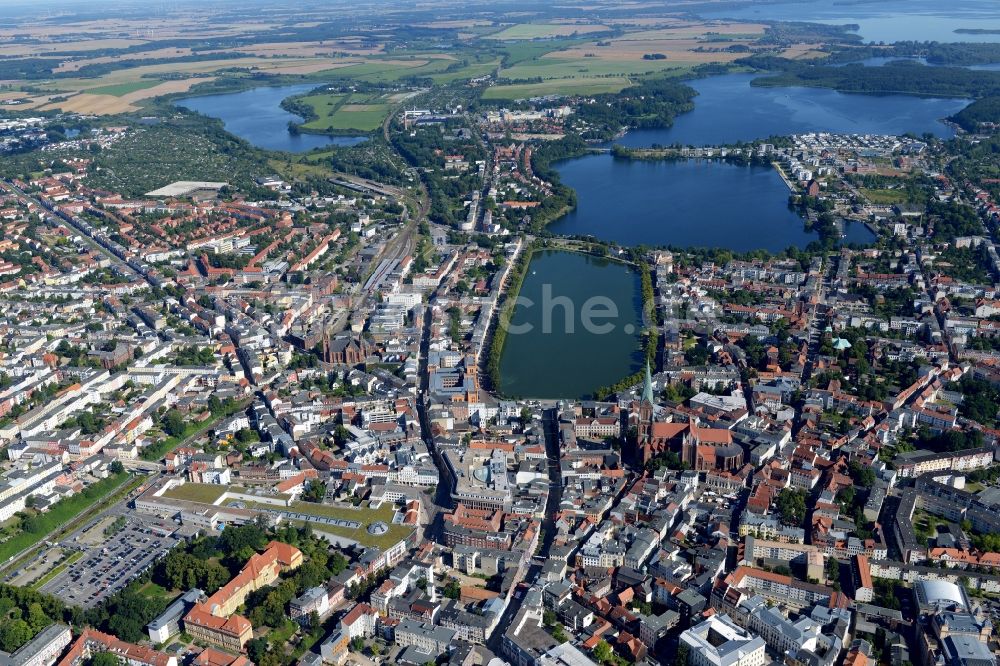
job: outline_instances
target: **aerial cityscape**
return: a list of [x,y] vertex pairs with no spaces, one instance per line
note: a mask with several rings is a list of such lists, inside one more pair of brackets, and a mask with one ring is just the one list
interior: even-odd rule
[[594,0],[584,3],[464,0],[171,0],[0,0],[0,666],[999,666],[1000,602],[1000,0]]

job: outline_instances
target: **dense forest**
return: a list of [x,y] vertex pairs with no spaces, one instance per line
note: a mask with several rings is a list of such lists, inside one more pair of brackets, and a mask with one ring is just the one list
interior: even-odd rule
[[1000,94],[1000,72],[971,70],[957,67],[931,67],[908,61],[891,62],[879,67],[868,67],[858,64],[838,66],[815,65],[768,56],[741,58],[740,63],[762,70],[777,73],[756,78],[751,85],[772,87],[801,86],[831,88],[843,92],[872,93],[892,93],[931,96],[983,98]]
[[603,128],[589,132],[583,138],[607,140],[623,128],[658,128],[670,126],[677,114],[693,111],[696,92],[691,87],[673,79],[660,79],[646,81],[629,87],[614,95],[609,94],[596,96],[593,104],[580,104],[576,111],[578,118],[597,128]]
[[574,190],[562,183],[556,170],[551,164],[560,160],[581,156],[589,149],[585,141],[576,136],[567,136],[560,140],[542,144],[534,152],[532,158],[532,168],[535,174],[553,184],[551,195],[543,198],[540,205],[532,213],[532,228],[536,231],[542,231],[546,225],[576,207],[576,194]]
[[989,96],[975,101],[953,116],[950,119],[969,132],[976,132],[984,124],[1000,124],[1000,96]]

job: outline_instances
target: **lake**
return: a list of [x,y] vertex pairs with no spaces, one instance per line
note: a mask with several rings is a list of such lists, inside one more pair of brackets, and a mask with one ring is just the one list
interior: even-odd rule
[[[584,397],[637,371],[645,359],[641,346],[642,301],[640,279],[634,270],[617,262],[566,251],[541,251],[534,254],[519,295],[523,299],[530,299],[533,305],[519,305],[514,313],[500,360],[500,388],[502,395],[539,398],[577,398]],[[584,330],[583,310],[595,295],[615,304],[618,316],[590,320],[603,326],[611,325],[607,333]],[[567,322],[566,309],[556,299],[569,303],[572,314]],[[519,334],[513,332],[529,324],[532,331]],[[591,307],[600,307],[594,300]],[[607,312],[603,308],[594,312]]]
[[[587,235],[628,246],[645,245],[669,245],[679,247],[721,247],[740,252],[761,249],[776,252],[792,246],[801,248],[818,238],[817,234],[805,231],[803,219],[786,205],[790,191],[774,168],[763,166],[747,167],[709,160],[652,161],[617,159],[609,155],[591,155],[557,164],[562,181],[577,192],[578,208],[548,226],[554,234]],[[863,225],[848,224],[845,242],[868,243],[875,237]]]
[[688,82],[698,93],[693,111],[678,116],[670,128],[630,131],[616,143],[632,147],[642,147],[654,144],[670,145],[674,143],[696,146],[725,144],[764,138],[771,136],[820,131],[839,133],[902,134],[931,132],[942,137],[951,137],[954,131],[940,121],[965,107],[970,100],[914,97],[903,95],[881,95],[847,94],[828,89],[797,87],[754,87],[749,83],[760,74],[726,74]]
[[288,132],[288,122],[302,122],[302,118],[281,108],[281,101],[288,97],[309,92],[322,84],[303,84],[290,86],[260,87],[236,93],[198,96],[177,100],[177,105],[213,118],[222,120],[227,131],[262,149],[298,153],[329,146],[352,146],[367,140],[362,136],[334,136],[302,133],[297,135]]
[[693,10],[700,16],[706,18],[731,18],[752,21],[800,21],[838,25],[855,24],[859,26],[858,35],[866,42],[928,41],[949,42],[991,42],[1000,40],[1000,34],[965,34],[955,32],[960,29],[977,29],[1000,30],[1000,14],[995,0],[882,0],[875,2],[844,2],[840,0],[798,0],[794,2],[756,2],[752,5],[729,9]]

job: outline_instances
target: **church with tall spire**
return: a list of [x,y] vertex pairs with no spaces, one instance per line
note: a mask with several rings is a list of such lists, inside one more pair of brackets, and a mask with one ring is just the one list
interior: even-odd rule
[[654,397],[650,365],[647,359],[645,370],[643,389],[638,409],[637,440],[637,444],[640,451],[650,440],[653,420],[654,404]]
[[702,426],[698,418],[656,405],[650,366],[647,362],[641,397],[630,406],[636,429],[635,450],[635,461],[644,464],[667,452],[674,452],[689,470],[706,471],[714,469],[735,469],[743,466],[744,454],[742,447],[735,443],[730,430]]

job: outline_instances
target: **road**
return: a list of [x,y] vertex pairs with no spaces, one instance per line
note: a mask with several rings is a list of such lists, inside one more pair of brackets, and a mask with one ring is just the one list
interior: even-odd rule
[[[542,527],[543,535],[538,552],[531,560],[522,580],[530,585],[536,582],[541,572],[542,564],[547,561],[556,531],[554,519],[558,512],[562,498],[562,478],[561,474],[558,419],[558,408],[551,407],[543,411],[543,425],[549,481],[549,490]],[[507,605],[494,631],[487,641],[487,647],[497,655],[501,655],[501,639],[521,607],[524,598],[515,594]]]
[[81,229],[77,228],[60,215],[56,214],[53,208],[40,200],[26,193],[9,181],[4,185],[9,192],[20,199],[22,203],[29,203],[35,205],[39,211],[47,211],[51,219],[56,220],[59,225],[69,231],[73,235],[79,235],[83,242],[107,258],[118,269],[124,273],[140,278],[145,278],[123,260],[98,242]]
[[[143,484],[123,497],[109,505],[106,504],[117,496],[121,489],[117,490],[111,495],[103,500],[96,506],[85,510],[48,534],[39,538],[35,544],[24,549],[10,558],[0,568],[0,574],[5,575],[8,579],[11,571],[19,568],[28,557],[47,548],[46,542],[55,543],[105,517],[111,515],[122,515],[127,509],[127,504],[145,489]],[[99,514],[93,516],[92,512],[95,508],[106,506]]]

